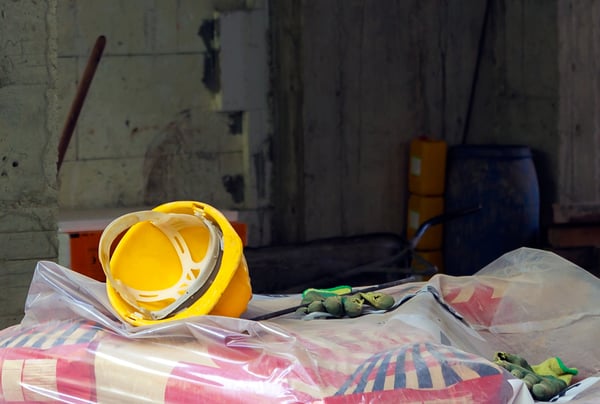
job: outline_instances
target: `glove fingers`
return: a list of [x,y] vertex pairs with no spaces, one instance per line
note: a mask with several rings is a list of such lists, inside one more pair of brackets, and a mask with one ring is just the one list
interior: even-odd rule
[[306,308],[301,308],[296,311],[300,314],[304,314],[318,312],[326,312],[338,317],[346,315],[350,317],[356,317],[362,314],[365,302],[377,309],[382,310],[386,310],[392,307],[395,303],[393,297],[380,292],[360,292],[353,295],[346,295],[342,296],[332,293],[322,293],[316,289],[309,289],[303,293],[301,304]]
[[386,310],[393,306],[394,300],[392,296],[379,292],[369,292],[365,293],[360,293],[361,297],[367,301],[370,305],[378,309],[382,310]]
[[344,307],[342,301],[342,296],[331,296],[326,298],[323,304],[326,311],[331,314],[335,316],[344,316]]
[[314,301],[307,305],[307,311],[308,313],[319,312],[324,312],[326,311],[324,306],[323,301],[317,300]]
[[360,293],[350,296],[346,297],[342,299],[344,308],[346,313],[349,317],[355,317],[359,316],[362,312],[364,301]]

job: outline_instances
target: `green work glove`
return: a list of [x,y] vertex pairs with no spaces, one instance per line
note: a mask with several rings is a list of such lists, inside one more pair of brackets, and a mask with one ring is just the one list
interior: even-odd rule
[[543,375],[537,374],[527,361],[520,356],[502,352],[497,352],[494,357],[494,362],[499,365],[524,382],[532,394],[533,398],[537,400],[546,401],[550,399],[568,387],[567,382],[553,375]]
[[343,297],[335,293],[330,292],[330,290],[325,290],[309,289],[303,293],[301,304],[305,306],[298,309],[297,311],[301,314],[307,314],[315,312],[326,312],[339,317],[344,316]]
[[325,312],[337,317],[342,317],[346,315],[349,317],[356,317],[362,314],[364,307],[368,305],[380,310],[386,310],[392,307],[394,303],[393,297],[380,292],[360,292],[350,295],[347,293],[352,289],[346,285],[329,289],[308,289],[302,293],[302,306],[296,311],[300,314],[307,314],[317,312]]
[[548,359],[537,365],[531,365],[531,367],[536,374],[544,376],[554,376],[564,381],[570,386],[572,379],[573,375],[578,375],[578,369],[574,368],[570,368],[565,365],[559,357],[553,357]]

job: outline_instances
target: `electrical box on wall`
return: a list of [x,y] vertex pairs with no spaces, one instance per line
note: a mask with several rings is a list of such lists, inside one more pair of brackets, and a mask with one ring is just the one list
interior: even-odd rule
[[265,9],[255,9],[253,10],[238,10],[216,14],[214,20],[204,22],[200,30],[200,35],[204,40],[207,47],[205,66],[204,85],[215,94],[215,107],[217,111],[228,112],[247,111],[261,109],[266,109],[264,91],[268,88],[267,47],[267,14]]

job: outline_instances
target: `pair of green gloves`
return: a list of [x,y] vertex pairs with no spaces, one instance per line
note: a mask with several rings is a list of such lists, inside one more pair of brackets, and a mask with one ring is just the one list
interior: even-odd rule
[[301,306],[296,312],[300,314],[308,314],[316,312],[328,313],[336,317],[356,317],[362,314],[364,309],[369,306],[379,310],[386,310],[390,308],[394,305],[394,297],[380,292],[359,292],[352,294],[352,288],[345,286],[328,289],[308,289],[303,292],[302,297]]
[[524,382],[534,398],[537,400],[546,401],[557,395],[571,384],[572,376],[577,374],[578,370],[574,368],[568,368],[559,357],[550,358],[537,365],[531,365],[524,359],[518,355],[502,352],[497,352],[494,357],[494,362],[499,365]]

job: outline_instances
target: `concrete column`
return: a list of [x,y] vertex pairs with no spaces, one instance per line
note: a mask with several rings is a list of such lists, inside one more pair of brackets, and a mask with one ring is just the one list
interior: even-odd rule
[[0,246],[0,282],[2,289],[0,296],[0,328],[20,321],[26,296],[35,266],[39,260],[57,259],[56,219],[57,205],[56,165],[58,136],[56,104],[56,70],[57,47],[56,24],[56,1],[14,1],[0,0]]

